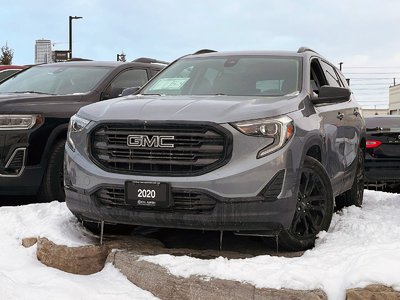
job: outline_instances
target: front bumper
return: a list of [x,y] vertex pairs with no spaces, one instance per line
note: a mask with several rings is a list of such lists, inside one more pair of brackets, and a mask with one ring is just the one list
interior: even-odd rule
[[137,209],[113,206],[102,205],[89,195],[66,189],[66,202],[70,210],[81,220],[110,223],[138,225],[161,227],[212,230],[257,231],[278,231],[289,226],[293,216],[293,202],[291,198],[287,198],[274,202],[251,202],[247,203],[223,202],[218,202],[211,211],[205,212],[166,211],[147,209]]
[[10,131],[0,131],[0,195],[33,195],[37,193],[42,180],[44,170],[42,166],[38,164],[34,165],[28,165],[28,156],[30,152],[29,145],[29,137],[33,129],[32,130]]
[[[91,161],[84,147],[78,147],[74,153],[67,144],[65,159],[65,181],[66,203],[69,209],[79,218],[83,220],[148,226],[195,229],[248,231],[262,231],[286,229],[290,227],[296,206],[297,194],[298,171],[301,167],[293,162],[301,162],[302,153],[291,151],[291,149],[302,149],[302,140],[294,138],[284,148],[261,159],[256,159],[257,153],[261,146],[259,138],[245,136],[232,129],[234,144],[231,160],[224,166],[203,175],[186,177],[170,177],[127,175],[108,172],[100,168]],[[194,203],[190,209],[175,206],[168,209],[150,208],[141,208],[125,205],[124,187],[126,181],[138,181],[167,182],[171,187],[172,192],[198,193],[207,196],[207,201],[211,201],[212,205],[206,209],[193,209]],[[107,188],[119,198],[115,201],[104,201],[99,195],[109,194]],[[225,127],[229,130],[229,124]]]
[[44,171],[42,167],[39,165],[37,166],[32,166],[24,168],[22,173],[18,176],[8,176],[6,177],[0,176],[0,195],[35,195],[40,187]]

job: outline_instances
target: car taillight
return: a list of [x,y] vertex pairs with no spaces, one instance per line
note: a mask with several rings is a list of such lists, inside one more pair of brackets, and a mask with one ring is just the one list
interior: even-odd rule
[[381,141],[375,140],[367,140],[366,143],[366,148],[368,149],[372,148],[376,148],[380,146],[382,143]]

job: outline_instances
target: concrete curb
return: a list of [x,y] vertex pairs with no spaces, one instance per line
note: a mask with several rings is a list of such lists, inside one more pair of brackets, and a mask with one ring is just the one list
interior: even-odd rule
[[178,277],[170,274],[166,268],[146,261],[140,260],[140,256],[126,251],[114,251],[107,257],[107,262],[111,263],[123,273],[132,283],[141,288],[150,292],[157,297],[161,299],[184,300],[194,299],[201,300],[217,299],[222,300],[235,299],[239,300],[260,299],[270,300],[275,299],[308,300],[316,300],[327,299],[326,294],[322,290],[304,291],[300,291],[283,289],[279,290],[273,289],[259,289],[251,285],[236,281],[208,278],[203,278],[196,276],[191,276],[188,278]]

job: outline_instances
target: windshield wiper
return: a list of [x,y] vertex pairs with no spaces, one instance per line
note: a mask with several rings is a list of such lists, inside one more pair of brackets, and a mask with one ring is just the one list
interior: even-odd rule
[[48,93],[36,91],[16,91],[11,93],[19,93],[17,94],[22,93],[20,94],[27,93],[34,93],[38,94],[53,95],[57,95],[55,94]]

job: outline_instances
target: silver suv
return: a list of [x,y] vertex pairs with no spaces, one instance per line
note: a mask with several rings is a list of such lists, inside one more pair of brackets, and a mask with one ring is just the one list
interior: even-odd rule
[[66,202],[69,208],[84,224],[113,223],[164,227],[227,231],[248,235],[276,236],[283,247],[289,250],[299,250],[312,247],[318,232],[329,228],[335,204],[340,207],[354,204],[360,206],[363,198],[364,130],[365,125],[359,106],[353,98],[346,81],[340,71],[317,53],[307,48],[301,48],[296,52],[226,52],[202,51],[176,60],[140,90],[138,95],[110,100],[83,107],[71,120],[67,140],[65,160],[65,182]]

